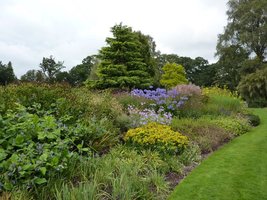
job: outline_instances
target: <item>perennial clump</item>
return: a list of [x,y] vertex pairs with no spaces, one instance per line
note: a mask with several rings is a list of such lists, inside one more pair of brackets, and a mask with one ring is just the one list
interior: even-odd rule
[[128,130],[124,138],[125,141],[138,147],[152,149],[152,150],[156,150],[160,152],[171,154],[178,154],[182,152],[184,150],[188,143],[188,138],[180,133],[178,132],[173,131],[170,126],[166,125],[159,124],[154,122],[150,123],[146,125],[138,128]]
[[167,90],[162,88],[158,88],[154,90],[153,89],[149,90],[145,89],[145,90],[140,89],[136,89],[132,90],[131,95],[138,97],[144,98],[150,100],[151,100],[155,103],[156,109],[163,108],[165,111],[170,112],[173,114],[177,114],[177,112],[185,103],[188,99],[188,97],[179,93],[174,89],[170,90]]

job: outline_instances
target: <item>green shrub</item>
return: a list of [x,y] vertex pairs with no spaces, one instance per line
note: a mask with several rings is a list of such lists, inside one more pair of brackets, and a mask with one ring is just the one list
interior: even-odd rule
[[153,122],[138,128],[132,129],[128,130],[128,131],[124,137],[125,141],[134,145],[159,151],[159,152],[173,154],[181,153],[187,145],[188,143],[188,137],[184,136],[178,132],[173,131],[170,126],[158,124]]
[[167,88],[171,88],[176,86],[180,84],[184,84],[189,82],[188,81],[186,78],[186,73],[184,67],[175,63],[166,63],[162,68],[163,72],[162,76],[160,80],[160,84]]
[[[119,126],[126,126],[121,121],[121,115],[124,115],[123,108],[119,103],[110,93],[105,91],[101,92],[92,92],[85,88],[71,88],[64,85],[30,84],[23,84],[19,85],[10,85],[6,87],[0,87],[0,113],[5,113],[8,109],[12,109],[17,102],[24,106],[28,108],[33,106],[33,104],[38,105],[38,111],[42,110],[44,112],[48,111],[57,119],[63,116],[68,115],[72,116],[72,119],[67,122],[69,123],[74,123],[78,120],[87,120],[93,118],[100,120],[103,118],[110,120],[113,124],[119,128],[125,128]],[[29,110],[30,113],[35,114],[36,110]]]
[[210,88],[205,88],[202,90],[204,95],[207,97],[207,101],[205,105],[202,109],[202,113],[205,115],[219,115],[228,116],[240,113],[242,113],[246,112],[247,107],[246,105],[237,94],[230,91],[226,89],[222,89],[217,87],[214,87]]
[[[68,160],[72,155],[69,151],[70,149],[74,148],[71,138],[67,138],[66,128],[63,127],[63,124],[58,123],[54,117],[49,115],[41,117],[28,113],[24,107],[18,104],[14,111],[9,110],[5,116],[0,116],[0,159],[1,163],[0,166],[2,173],[0,177],[1,182],[4,188],[0,189],[10,190],[14,186],[23,184],[26,188],[30,187],[34,184],[42,184],[46,182],[46,178],[56,172],[64,169]],[[82,149],[87,151],[89,149]]]
[[188,137],[190,141],[198,145],[202,153],[207,153],[217,149],[220,145],[229,140],[233,137],[233,135],[224,129],[212,123],[211,122],[210,118],[201,118],[197,119],[187,118],[179,119],[175,118],[172,122],[172,128],[177,131],[182,132],[183,132],[184,135]]
[[232,133],[235,135],[241,135],[249,131],[250,127],[248,122],[247,119],[246,119],[239,117],[218,117],[220,118],[213,119],[212,118],[211,123],[213,123]]
[[243,98],[245,99],[250,107],[263,107],[267,106],[267,67],[266,69],[267,64],[266,64],[262,66],[263,69],[257,71],[242,78],[238,86],[238,90]]
[[[25,107],[18,104],[12,110],[8,110],[5,115],[0,116],[0,160],[1,162],[0,167],[4,173],[0,175],[0,180],[5,190],[9,190],[14,186],[23,185],[26,187],[31,187],[35,184],[41,184],[46,183],[47,179],[54,176],[59,172],[66,169],[68,164],[68,160],[75,154],[87,155],[93,150],[99,152],[108,148],[118,142],[118,134],[109,120],[105,118],[98,120],[93,118],[83,122],[78,120],[70,126],[67,122],[73,117],[67,115],[57,119],[52,114],[51,116],[49,111],[42,113],[42,116],[29,113]],[[36,111],[38,114],[42,111]]]
[[0,88],[0,101],[4,110],[11,109],[14,105],[14,103],[19,103],[24,106],[27,107],[31,106],[34,103],[39,103],[42,107],[42,109],[47,110],[49,110],[52,103],[55,103],[57,99],[66,96],[70,91],[72,89],[64,85],[57,84],[57,85],[40,84],[24,83],[26,84],[16,85],[8,85],[10,86]]
[[250,124],[250,125],[254,126],[258,126],[260,124],[260,120],[259,116],[252,114],[247,114],[246,117],[247,117]]

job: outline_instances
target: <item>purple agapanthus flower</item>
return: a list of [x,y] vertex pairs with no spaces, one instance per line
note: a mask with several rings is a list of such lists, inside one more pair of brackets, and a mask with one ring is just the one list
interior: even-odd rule
[[185,96],[181,96],[178,91],[174,89],[170,90],[167,90],[163,88],[157,88],[153,90],[151,89],[144,89],[146,90],[136,89],[132,90],[131,94],[134,96],[142,97],[147,99],[152,100],[155,102],[157,106],[162,106],[164,107],[166,111],[174,111],[182,106],[188,99],[189,98]]

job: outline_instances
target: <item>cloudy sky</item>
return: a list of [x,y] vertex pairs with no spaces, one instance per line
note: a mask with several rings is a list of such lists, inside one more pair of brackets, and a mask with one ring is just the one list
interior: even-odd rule
[[52,54],[58,61],[64,61],[67,70],[76,65],[81,63],[82,59],[89,55],[96,54],[101,47],[105,45],[105,38],[110,35],[110,27],[121,22],[125,25],[131,26],[134,30],[138,30],[153,37],[159,50],[163,53],[173,53],[183,56],[195,57],[200,56],[208,59],[211,63],[217,61],[214,57],[217,39],[217,35],[222,32],[227,20],[226,14],[227,6],[226,7],[227,0],[130,0],[17,0],[0,0],[0,60],[4,63],[12,61],[15,74],[19,77],[30,69],[37,69],[43,57],[48,57]]

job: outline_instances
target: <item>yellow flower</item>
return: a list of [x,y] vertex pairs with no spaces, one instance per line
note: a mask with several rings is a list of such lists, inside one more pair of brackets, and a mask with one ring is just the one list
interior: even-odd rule
[[149,147],[153,149],[157,149],[166,150],[173,153],[177,152],[183,148],[188,144],[188,139],[187,137],[182,135],[181,133],[173,131],[170,126],[158,124],[158,123],[153,122],[141,127],[129,130],[124,137],[124,140],[135,145],[143,146]]

